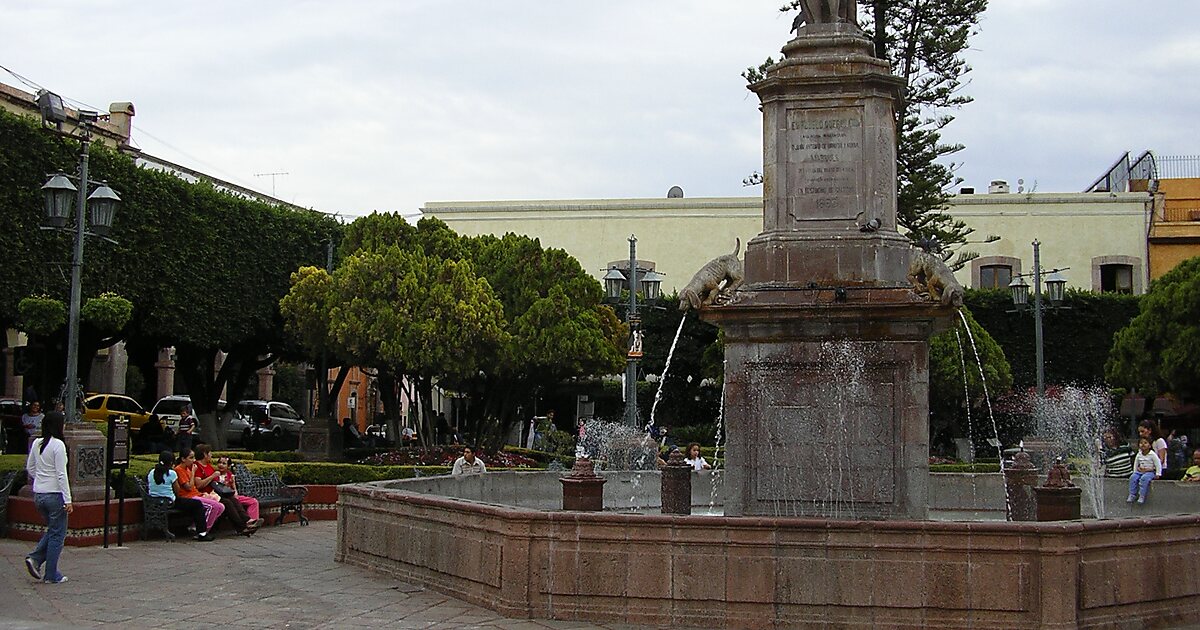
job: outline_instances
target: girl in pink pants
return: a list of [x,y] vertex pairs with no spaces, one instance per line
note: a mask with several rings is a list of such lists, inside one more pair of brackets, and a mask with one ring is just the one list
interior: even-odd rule
[[[236,476],[231,469],[232,462],[228,456],[222,456],[217,459],[216,463],[218,475],[217,481],[227,486],[237,492]],[[245,496],[238,493],[235,498],[245,509],[249,517],[253,521],[257,521],[260,517],[260,510],[258,500],[252,497]]]

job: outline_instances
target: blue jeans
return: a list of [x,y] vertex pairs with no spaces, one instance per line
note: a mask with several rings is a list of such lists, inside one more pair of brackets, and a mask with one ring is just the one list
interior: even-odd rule
[[28,555],[39,566],[45,564],[43,576],[46,581],[59,581],[63,576],[58,570],[58,561],[64,545],[67,528],[67,515],[62,494],[57,493],[34,493],[35,506],[47,523],[47,531],[43,535],[34,551]]
[[1150,484],[1155,476],[1155,472],[1139,472],[1135,471],[1130,477],[1129,492],[1130,495],[1139,496],[1143,499],[1147,497]]

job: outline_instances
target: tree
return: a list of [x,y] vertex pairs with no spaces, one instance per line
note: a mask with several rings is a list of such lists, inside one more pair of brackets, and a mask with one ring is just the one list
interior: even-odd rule
[[[987,437],[992,437],[985,394],[993,399],[1011,389],[1013,379],[1010,366],[1004,352],[988,332],[977,321],[965,306],[962,311],[971,334],[964,329],[963,320],[956,320],[951,328],[936,335],[931,339],[929,348],[930,418],[931,443],[962,437],[971,437],[974,445],[978,447]],[[968,426],[968,417],[973,421]]]
[[[299,334],[309,349],[328,348],[345,362],[377,369],[396,383],[409,378],[421,403],[422,419],[420,427],[427,444],[433,441],[432,388],[435,378],[464,378],[480,370],[480,359],[504,341],[501,307],[486,280],[477,277],[469,261],[441,259],[425,255],[412,241],[405,247],[368,237],[375,247],[358,251],[346,257],[330,277],[323,269],[305,268],[293,274],[293,288],[280,302],[290,327]],[[381,227],[390,220],[376,217],[365,222]],[[371,229],[362,225],[354,230],[355,238]]]
[[346,256],[332,276],[314,267],[294,273],[292,290],[280,305],[289,325],[310,350],[324,346],[342,361],[378,370],[387,415],[398,418],[394,402],[388,403],[388,392],[404,386],[422,403],[421,431],[427,441],[433,440],[432,385],[469,397],[463,429],[480,440],[498,440],[517,419],[515,410],[536,388],[578,376],[615,372],[621,364],[617,338],[623,339],[623,328],[610,308],[601,304],[600,284],[563,250],[543,249],[535,239],[512,235],[461,238],[438,219],[424,218],[415,227],[400,223],[398,217],[379,214],[361,218],[348,228],[342,250]]
[[1189,400],[1195,400],[1200,394],[1200,256],[1185,261],[1152,283],[1149,291],[1142,299],[1139,312],[1129,325],[1116,333],[1105,371],[1111,384],[1136,389],[1148,394],[1170,392]]
[[475,376],[453,384],[472,394],[477,403],[468,410],[471,433],[482,438],[499,441],[517,419],[515,410],[539,389],[546,389],[569,379],[617,372],[622,364],[621,348],[628,333],[611,308],[602,303],[603,292],[600,284],[580,266],[579,262],[561,249],[544,249],[538,240],[509,233],[501,237],[486,235],[463,240],[464,252],[486,276],[504,308],[508,343],[500,347],[494,361]]
[[[971,70],[962,57],[986,7],[988,0],[862,0],[862,10],[868,15],[860,18],[867,35],[872,39],[876,56],[890,61],[894,73],[905,81],[905,92],[895,111],[897,137],[898,221],[912,240],[933,239],[942,246],[942,256],[957,270],[979,254],[960,250],[972,232],[971,228],[947,214],[947,203],[951,188],[962,181],[954,175],[954,165],[939,161],[963,148],[962,144],[947,144],[942,141],[941,132],[954,118],[949,112],[971,102],[971,98],[961,93],[964,76]],[[742,74],[750,83],[760,80],[773,60],[769,58],[763,66],[748,69]],[[779,9],[785,12],[796,10],[800,2],[792,0]]]

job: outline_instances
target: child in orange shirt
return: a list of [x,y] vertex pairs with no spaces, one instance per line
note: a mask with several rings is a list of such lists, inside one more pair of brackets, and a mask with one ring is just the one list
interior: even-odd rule
[[225,508],[217,498],[199,492],[195,487],[194,478],[196,467],[196,459],[191,448],[185,447],[180,450],[180,455],[174,469],[179,477],[175,482],[175,491],[177,496],[181,498],[192,498],[200,500],[206,507],[206,524],[208,536],[212,536],[214,532],[213,526],[223,512]]

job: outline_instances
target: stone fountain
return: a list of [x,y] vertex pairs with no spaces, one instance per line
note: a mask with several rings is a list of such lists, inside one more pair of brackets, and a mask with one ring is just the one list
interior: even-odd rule
[[[701,316],[725,331],[727,454],[722,505],[707,505],[718,493],[712,472],[690,472],[692,504],[723,509],[725,516],[650,513],[647,507],[679,512],[676,506],[655,505],[658,471],[603,472],[603,512],[561,510],[564,483],[555,472],[506,472],[340,486],[337,560],[377,570],[513,616],[707,628],[898,627],[1046,628],[1143,627],[1200,620],[1200,581],[1183,577],[1200,573],[1200,515],[1181,515],[1102,521],[1014,522],[928,521],[928,501],[957,496],[973,502],[977,494],[945,488],[957,480],[945,475],[931,486],[928,470],[928,338],[951,317],[961,290],[937,260],[917,252],[896,230],[893,107],[900,85],[853,22],[854,1],[803,1],[808,20],[763,80],[751,86],[761,99],[764,119],[764,227],[747,246],[743,285],[717,305],[701,307]],[[995,474],[995,508],[1003,515],[1004,487]],[[1138,566],[1139,580],[1128,580],[1130,566]]]
[[[727,305],[704,310],[700,316],[724,329],[726,346],[726,421],[729,434],[726,515],[800,515],[922,519],[926,518],[928,463],[928,339],[954,315],[953,304],[914,291],[907,277],[916,251],[897,230],[894,104],[903,85],[883,60],[873,58],[871,44],[852,21],[808,24],[782,49],[786,57],[751,87],[762,101],[764,136],[764,230],[747,245],[744,283]],[[855,388],[841,387],[849,375],[835,366],[826,347],[834,339],[858,357]]]

